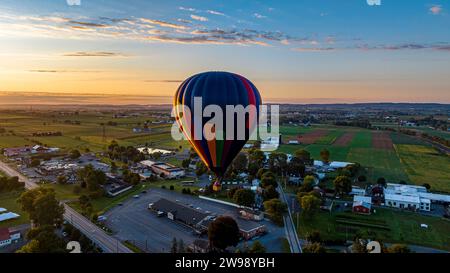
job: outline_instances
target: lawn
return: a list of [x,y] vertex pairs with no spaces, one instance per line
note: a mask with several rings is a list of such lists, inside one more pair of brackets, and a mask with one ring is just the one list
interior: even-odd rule
[[0,196],[0,207],[4,208],[8,210],[8,212],[13,212],[18,214],[22,216],[16,219],[3,222],[0,222],[0,228],[5,227],[12,227],[20,225],[29,223],[29,219],[27,213],[26,213],[20,208],[20,204],[16,202],[21,193],[19,192],[12,192],[8,193],[1,193]]
[[2,148],[15,147],[19,147],[27,145],[31,145],[33,144],[32,142],[27,140],[20,136],[6,135],[0,135],[0,149]]
[[439,191],[450,192],[450,157],[439,154],[433,147],[418,145],[395,145],[395,148],[399,156],[410,181],[415,184],[420,185],[427,183],[431,185],[432,190]]
[[417,145],[421,145],[430,146],[427,143],[415,137],[409,136],[401,133],[393,132],[391,134],[391,138],[394,144],[400,144]]
[[306,147],[306,150],[311,153],[311,156],[315,159],[320,159],[320,151],[324,149],[326,149],[331,152],[330,153],[330,160],[335,161],[346,161],[349,150],[349,147],[342,147],[338,146],[326,145],[313,144]]
[[[320,231],[322,238],[327,241],[340,240],[352,240],[354,236],[357,232],[364,234],[372,234],[372,239],[376,237],[386,243],[400,243],[420,245],[446,250],[450,250],[450,221],[436,217],[424,216],[416,213],[377,208],[376,213],[369,216],[359,215],[348,212],[332,213],[320,212],[311,219],[306,219],[300,215],[300,226],[298,231],[300,238],[305,238],[308,233],[315,230]],[[428,225],[429,229],[422,229],[419,225],[423,223]],[[359,223],[365,223],[356,225],[348,224],[352,222]],[[348,219],[348,221],[342,221],[342,219]],[[340,219],[341,223],[336,222]],[[364,224],[368,226],[374,227],[365,227]]]
[[284,136],[296,136],[302,133],[306,133],[311,131],[314,129],[311,127],[295,126],[291,126],[281,125],[280,128],[280,134],[282,134]]

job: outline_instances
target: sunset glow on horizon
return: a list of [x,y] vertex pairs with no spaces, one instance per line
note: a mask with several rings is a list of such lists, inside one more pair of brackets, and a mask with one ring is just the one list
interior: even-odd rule
[[[377,102],[429,102],[450,103],[450,18],[448,12],[450,8],[445,1],[408,1],[407,5],[403,1],[383,0],[381,6],[368,6],[365,0],[336,1],[118,1],[83,0],[80,6],[68,6],[65,0],[50,1],[4,0],[0,5],[0,105],[2,97],[21,94],[80,95],[102,95],[142,97],[171,97],[181,82],[191,75],[205,71],[229,71],[244,75],[255,83],[266,101],[300,103]],[[136,98],[134,103],[152,103]],[[2,102],[12,103],[13,98]]]

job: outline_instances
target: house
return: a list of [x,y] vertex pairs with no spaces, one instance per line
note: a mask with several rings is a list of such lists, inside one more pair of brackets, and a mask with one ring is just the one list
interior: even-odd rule
[[31,153],[31,147],[18,147],[16,148],[5,148],[4,151],[4,156],[9,157],[13,157],[25,155]]
[[20,231],[15,231],[11,230],[8,228],[0,228],[0,248],[8,246],[16,242],[21,238],[21,234]]
[[148,167],[156,174],[161,176],[161,175],[169,179],[184,177],[185,173],[184,169],[180,168],[168,163],[159,162],[155,162],[150,160],[145,160],[140,162],[140,164],[146,167]]
[[298,145],[299,143],[299,141],[297,140],[291,140],[287,143],[290,145]]
[[354,195],[352,210],[354,213],[370,215],[369,214],[371,213],[371,206],[372,198],[367,196]]
[[211,215],[195,209],[189,207],[176,202],[170,201],[161,197],[157,202],[149,204],[149,209],[157,213],[158,216],[165,215],[169,219],[185,225],[193,229],[198,232],[205,231],[201,227],[202,222],[209,219]]

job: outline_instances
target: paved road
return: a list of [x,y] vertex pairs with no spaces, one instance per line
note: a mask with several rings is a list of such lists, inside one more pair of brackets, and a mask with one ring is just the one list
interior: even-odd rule
[[[69,205],[64,204],[65,210],[64,219],[69,222],[78,229],[86,236],[94,242],[107,253],[131,253],[133,252],[129,249],[118,240],[112,237],[107,234],[101,229],[86,218],[68,206]],[[32,189],[38,187],[38,185],[14,169],[9,166],[4,162],[0,161],[0,169],[8,175],[11,176],[15,176],[19,177],[19,181],[24,182],[27,189]]]
[[300,241],[297,233],[296,228],[293,222],[291,213],[291,209],[289,205],[290,203],[284,192],[284,191],[280,185],[279,189],[280,195],[282,199],[288,206],[288,215],[284,216],[284,221],[287,239],[288,239],[291,251],[291,253],[302,253],[302,249]]

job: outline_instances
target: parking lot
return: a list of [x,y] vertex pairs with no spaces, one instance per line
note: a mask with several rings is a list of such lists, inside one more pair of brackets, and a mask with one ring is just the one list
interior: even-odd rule
[[[105,215],[107,219],[105,223],[114,233],[115,237],[123,241],[130,241],[140,248],[149,252],[169,252],[173,238],[182,239],[186,246],[199,237],[193,233],[190,228],[173,221],[165,217],[158,217],[148,209],[148,204],[153,203],[163,198],[181,203],[202,211],[218,215],[226,215],[231,216],[242,226],[257,226],[263,224],[266,226],[268,233],[257,239],[265,245],[268,252],[281,252],[281,242],[280,238],[285,237],[284,228],[279,227],[267,220],[261,222],[257,222],[245,220],[239,217],[237,208],[201,199],[195,196],[181,194],[167,190],[161,189],[151,189],[147,193],[143,193],[137,198],[131,198],[122,204],[108,211]],[[202,239],[208,239],[204,235]]]

